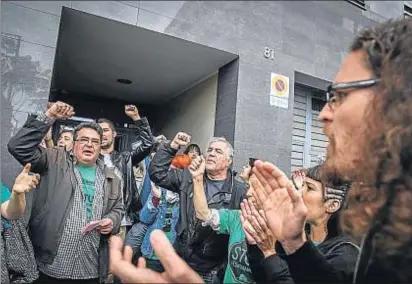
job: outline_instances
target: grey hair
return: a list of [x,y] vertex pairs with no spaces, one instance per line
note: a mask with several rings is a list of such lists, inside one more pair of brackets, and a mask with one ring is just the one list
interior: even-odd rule
[[222,137],[213,137],[209,140],[208,147],[213,143],[216,142],[222,142],[226,143],[227,147],[227,155],[229,160],[233,161],[234,150],[232,145],[231,144],[226,138]]
[[95,122],[82,122],[75,127],[73,132],[74,140],[77,140],[77,135],[80,130],[86,128],[95,130],[99,135],[101,141],[102,140],[103,132],[103,131],[99,124]]

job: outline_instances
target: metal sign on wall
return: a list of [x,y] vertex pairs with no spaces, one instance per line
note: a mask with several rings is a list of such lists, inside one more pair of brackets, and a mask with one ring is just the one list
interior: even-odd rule
[[284,109],[288,109],[289,97],[289,78],[285,76],[279,74],[273,73],[271,73],[271,81],[270,100],[270,104],[271,106],[275,106]]

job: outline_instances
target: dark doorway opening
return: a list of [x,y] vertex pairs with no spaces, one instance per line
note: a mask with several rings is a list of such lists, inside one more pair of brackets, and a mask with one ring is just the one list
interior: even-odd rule
[[[153,31],[63,7],[56,50],[49,101],[55,101],[60,100],[74,105],[77,116],[93,119],[104,117],[114,121],[118,135],[116,139],[118,150],[130,148],[135,136],[132,122],[124,113],[124,104],[136,104],[140,111],[141,116],[147,116],[155,134],[161,132],[165,122],[159,123],[165,111],[172,102],[187,90],[218,72],[220,68],[237,59],[237,55]],[[66,121],[60,123],[75,124],[79,122],[75,117],[72,122]]]

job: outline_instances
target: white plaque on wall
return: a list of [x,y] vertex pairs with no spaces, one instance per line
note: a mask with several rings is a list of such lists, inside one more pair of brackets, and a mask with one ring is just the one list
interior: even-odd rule
[[271,80],[270,101],[270,105],[285,109],[288,109],[289,97],[289,78],[285,76],[279,74],[273,73],[271,73]]

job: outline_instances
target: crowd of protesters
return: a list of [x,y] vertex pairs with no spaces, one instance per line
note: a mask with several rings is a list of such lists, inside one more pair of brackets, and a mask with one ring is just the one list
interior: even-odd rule
[[135,124],[137,146],[130,151],[115,152],[116,129],[113,122],[104,118],[81,123],[73,129],[62,129],[55,144],[51,137],[51,127],[57,119],[72,119],[75,109],[64,102],[50,103],[44,113],[30,116],[24,125],[9,141],[8,150],[23,167],[11,190],[2,184],[2,283],[280,283],[412,283],[411,263],[412,237],[412,167],[412,83],[412,19],[399,19],[386,22],[364,30],[356,37],[332,84],[326,91],[327,102],[319,116],[329,141],[326,161],[313,167],[295,170],[290,177],[264,157],[248,160],[239,176],[232,169],[234,150],[230,142],[223,137],[212,137],[206,149],[200,149],[187,133],[179,132],[170,141],[162,135],[154,137],[147,119],[140,116],[137,106],[125,105],[125,113]]

